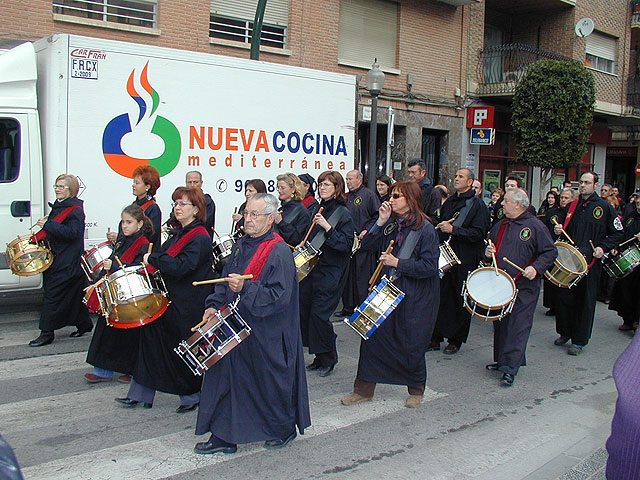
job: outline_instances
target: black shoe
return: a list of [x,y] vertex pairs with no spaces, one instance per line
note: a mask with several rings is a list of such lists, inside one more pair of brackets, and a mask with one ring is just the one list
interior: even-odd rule
[[493,363],[491,364],[487,364],[485,368],[490,371],[496,371],[499,369],[499,365],[497,363]]
[[353,311],[349,311],[345,309],[342,310],[335,313],[334,312],[334,317],[350,317],[353,313]]
[[554,341],[554,345],[559,346],[566,344],[570,339],[570,337],[564,336],[560,336],[555,340]]
[[297,434],[295,428],[294,428],[293,432],[286,437],[281,439],[277,439],[269,440],[265,441],[264,447],[268,449],[273,449],[282,448],[288,445],[292,440],[296,438]]
[[176,413],[180,413],[178,414],[189,412],[194,410],[198,407],[199,403],[195,403],[195,404],[187,406],[183,405],[181,405],[176,409]]
[[237,452],[237,445],[228,443],[221,440],[216,437],[212,437],[206,442],[200,442],[195,445],[194,449],[194,453],[199,454],[212,454],[221,452],[227,454],[232,454]]
[[450,355],[454,354],[458,352],[460,348],[459,346],[452,343],[448,343],[448,345],[444,348],[443,353],[446,354]]
[[505,386],[512,386],[514,382],[515,376],[511,374],[507,373],[504,373],[501,380],[501,384]]
[[52,343],[55,337],[54,333],[52,332],[50,333],[42,333],[35,339],[29,342],[29,346],[34,347],[38,347],[47,345]]
[[317,357],[316,357],[311,364],[307,365],[306,368],[307,371],[311,371],[318,370],[320,367],[321,369],[321,364],[319,362]]
[[552,308],[550,308],[545,314],[545,316],[556,316],[556,311]]
[[334,370],[336,364],[334,364],[330,366],[320,366],[317,370],[320,377],[326,377],[332,374]]
[[86,333],[90,332],[93,328],[93,324],[90,323],[89,326],[83,327],[82,328],[78,327],[76,331],[72,332],[69,337],[76,338],[83,336]]
[[439,351],[440,349],[440,342],[431,341],[429,344],[429,345],[426,350],[427,352],[432,351]]
[[[133,400],[127,397],[123,398],[115,398],[115,401],[129,408],[134,408],[139,402],[135,400]],[[152,408],[152,404],[150,403],[143,403],[143,407],[148,409]]]

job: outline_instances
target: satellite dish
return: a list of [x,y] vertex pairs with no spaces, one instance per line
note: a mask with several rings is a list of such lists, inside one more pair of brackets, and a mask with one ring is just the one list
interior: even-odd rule
[[585,37],[592,33],[594,29],[594,23],[592,19],[588,18],[584,18],[579,20],[575,27],[575,32],[578,37]]

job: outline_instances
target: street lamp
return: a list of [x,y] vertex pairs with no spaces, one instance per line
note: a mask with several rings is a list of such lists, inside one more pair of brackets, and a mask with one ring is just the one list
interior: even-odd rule
[[385,75],[380,69],[376,57],[371,69],[367,72],[366,79],[366,87],[372,97],[369,146],[368,165],[368,179],[367,186],[375,192],[376,182],[376,156],[377,134],[377,98],[383,88],[385,80]]

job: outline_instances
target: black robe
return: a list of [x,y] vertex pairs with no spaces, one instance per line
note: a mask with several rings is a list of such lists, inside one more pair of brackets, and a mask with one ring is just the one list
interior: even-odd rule
[[216,208],[215,203],[210,195],[205,193],[204,195],[206,204],[206,218],[205,227],[211,238],[213,238],[215,226],[215,214]]
[[[559,335],[571,338],[573,344],[583,346],[587,344],[591,335],[595,313],[596,293],[602,267],[601,261],[594,260],[590,240],[596,247],[600,247],[606,252],[618,245],[623,236],[623,230],[622,225],[612,205],[607,202],[594,193],[586,200],[580,198],[572,218],[567,226],[566,231],[586,258],[587,264],[591,264],[585,277],[581,279],[579,283],[570,289],[562,288],[558,290],[558,300],[556,320],[556,330]],[[564,217],[558,220],[561,225],[564,221]]]
[[171,237],[148,257],[148,263],[159,270],[165,283],[171,303],[163,315],[151,323],[140,327],[140,340],[138,357],[134,371],[134,378],[136,382],[146,387],[168,393],[183,395],[189,395],[200,391],[201,379],[193,374],[184,362],[173,350],[181,341],[190,337],[193,333],[189,329],[201,321],[204,310],[204,302],[211,289],[210,285],[192,286],[193,281],[211,279],[212,245],[208,235],[197,235],[174,257],[165,252],[194,227],[205,226],[202,222],[195,220],[191,224],[174,230]]
[[[250,336],[209,369],[204,376],[196,429],[197,436],[209,432],[229,443],[245,443],[287,437],[297,426],[301,434],[311,425],[306,378],[299,323],[297,276],[290,249],[284,242],[274,245],[259,277],[254,281],[245,280],[242,291],[238,294],[231,291],[226,283],[216,285],[215,292],[206,299],[206,306],[218,309],[223,305],[233,302],[239,295],[238,312],[252,329]],[[231,273],[242,274],[261,242],[274,239],[271,231],[259,237],[244,236],[237,243],[232,258],[223,271],[224,277]]]
[[[51,211],[42,229],[48,234],[44,242],[49,244],[54,257],[52,265],[43,273],[44,296],[39,325],[41,331],[52,331],[68,326],[74,326],[84,328],[91,324],[88,311],[82,301],[84,294],[83,290],[87,282],[86,277],[81,268],[80,259],[84,250],[84,243],[85,215],[82,207],[84,202],[74,196],[61,201],[56,201],[50,205]],[[79,205],[60,223],[52,220],[66,208]]]
[[[392,283],[405,293],[405,298],[368,340],[361,340],[357,378],[368,382],[415,386],[426,385],[426,370],[425,351],[431,337],[438,310],[439,298],[438,258],[439,252],[437,235],[433,226],[425,219],[420,230],[420,235],[415,247],[409,258],[400,260],[397,271],[400,276]],[[371,251],[378,251],[386,249],[390,240],[397,240],[398,225],[394,219],[382,227],[375,227],[363,237],[362,248]],[[401,246],[396,243],[392,253],[397,256]],[[390,267],[384,267],[381,273],[389,276]],[[405,241],[409,229],[404,229],[403,234]]]
[[[86,360],[89,364],[102,369],[129,374],[133,372],[137,358],[141,327],[124,329],[108,326],[104,317],[101,313],[98,317]],[[112,261],[112,265],[109,274],[121,269],[114,257],[121,257],[136,240],[144,234],[139,233],[129,236],[124,236],[121,243],[117,243],[114,251],[110,257]],[[147,252],[148,242],[140,247],[133,261],[129,263],[123,263],[128,266],[141,264],[143,256]]]
[[314,194],[309,193],[302,201],[303,205],[307,208],[311,215],[315,214],[319,208],[319,203],[315,198]]
[[448,198],[443,205],[441,211],[441,220],[445,221],[452,218],[465,207],[467,200],[472,199],[471,208],[469,212],[461,226],[455,226],[450,235],[438,230],[440,244],[449,239],[451,247],[462,263],[453,267],[445,274],[440,283],[440,303],[438,317],[434,331],[434,336],[433,340],[438,342],[446,338],[452,343],[459,346],[467,340],[470,327],[470,313],[464,308],[461,296],[462,286],[467,277],[469,272],[475,269],[483,256],[485,238],[488,230],[489,216],[484,202],[475,195],[475,190],[471,189],[461,194],[456,193]]
[[[300,317],[303,345],[308,347],[311,354],[336,352],[336,337],[330,318],[338,304],[347,276],[355,226],[348,210],[334,199],[320,203],[324,208],[322,214],[327,220],[338,207],[343,209],[342,215],[335,228],[331,228],[321,249],[322,253],[317,263],[310,273],[300,284]],[[309,238],[313,239],[317,232],[324,229],[315,225]]]
[[[555,206],[546,210],[543,220],[541,219],[549,231],[552,239],[555,241],[559,238],[554,232],[554,225],[553,220],[558,221],[566,215],[565,209],[559,206]],[[547,308],[555,310],[557,301],[557,292],[560,287],[557,286],[545,277],[543,280],[543,306]]]
[[311,214],[304,206],[300,200],[291,200],[287,202],[282,202],[282,216],[283,218],[279,224],[273,223],[274,231],[280,234],[286,243],[294,247],[301,243],[311,223]]
[[[367,297],[368,281],[376,267],[379,252],[359,250],[351,257],[349,271],[342,297],[344,310],[351,312]],[[357,234],[372,227],[377,218],[380,205],[377,195],[365,186],[361,186],[357,189],[349,192],[347,196],[347,207],[351,214],[355,225]]]
[[[489,237],[496,246],[501,226],[505,225],[504,233],[496,255],[498,267],[506,272],[514,279],[518,292],[512,312],[501,320],[493,322],[494,334],[494,360],[498,365],[500,371],[514,375],[518,372],[519,367],[526,365],[525,352],[533,322],[533,317],[539,295],[544,273],[553,263],[557,255],[557,251],[547,227],[529,212],[525,212],[514,220],[505,218],[491,229]],[[517,269],[504,261],[503,256],[523,268],[530,265],[536,269],[537,275],[532,281],[519,274]]]

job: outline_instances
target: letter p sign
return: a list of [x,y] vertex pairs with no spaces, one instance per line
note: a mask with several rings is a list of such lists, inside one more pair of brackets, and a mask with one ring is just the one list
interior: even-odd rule
[[482,126],[483,122],[487,117],[488,116],[487,111],[486,109],[476,109],[474,113],[473,123],[474,127],[478,127]]
[[482,106],[480,107],[469,107],[467,111],[466,128],[494,128],[494,106]]

